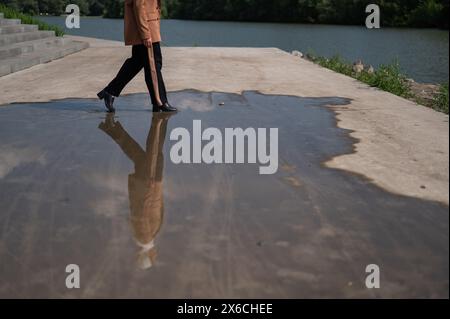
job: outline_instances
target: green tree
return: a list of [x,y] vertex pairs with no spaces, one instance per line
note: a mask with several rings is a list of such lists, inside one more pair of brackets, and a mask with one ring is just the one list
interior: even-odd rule
[[104,14],[105,6],[103,1],[93,0],[91,0],[89,4],[89,15],[97,16],[101,16]]
[[[343,24],[363,25],[366,18],[365,7],[371,3],[377,3],[381,9],[383,26],[407,26],[448,28],[448,22],[449,0],[380,0],[376,1],[370,0],[162,0],[162,8],[163,16],[167,18],[198,20],[217,20],[306,23]],[[124,0],[0,0],[0,3],[29,14],[46,13],[58,15],[63,13],[66,5],[72,3],[79,5],[82,14],[91,15],[102,15],[109,18],[123,18]]]
[[73,4],[78,5],[78,6],[80,9],[80,14],[83,15],[88,15],[89,13],[89,4],[87,0],[65,0],[65,6],[67,6],[69,4]]
[[124,14],[124,0],[107,0],[105,3],[105,10],[104,17],[111,18],[122,18]]

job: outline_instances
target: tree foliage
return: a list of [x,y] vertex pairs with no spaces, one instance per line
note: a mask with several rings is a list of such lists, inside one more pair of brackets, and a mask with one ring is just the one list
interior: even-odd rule
[[368,4],[375,3],[380,6],[383,26],[411,26],[448,28],[448,18],[449,0],[364,0],[213,0],[164,0],[169,17],[179,19],[210,20],[253,21],[311,23],[364,25],[367,15],[364,10]]
[[75,4],[79,6],[81,14],[86,15],[103,15],[105,10],[105,0],[0,0],[0,4],[3,4],[11,8],[22,12],[28,14],[33,15],[44,14],[55,15],[59,15],[64,14],[65,8],[68,4]]
[[[340,24],[363,25],[367,15],[364,10],[369,3],[376,3],[381,7],[382,26],[403,26],[448,28],[448,22],[449,0],[312,0],[163,0],[163,14],[167,18],[198,20],[247,21],[270,22]],[[0,2],[20,11],[31,14],[47,13],[54,15],[63,14],[65,6],[69,3],[79,4],[82,14],[93,15],[101,15],[111,18],[118,18],[123,17],[123,0],[0,0]]]

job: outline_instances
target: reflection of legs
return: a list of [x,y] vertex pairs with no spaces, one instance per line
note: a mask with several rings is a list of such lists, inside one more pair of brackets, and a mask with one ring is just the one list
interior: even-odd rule
[[107,134],[117,143],[128,158],[134,162],[135,166],[140,166],[144,161],[145,157],[145,153],[138,143],[128,134],[119,122],[114,122],[113,115],[109,113],[105,121],[99,125],[99,128]]
[[146,55],[142,55],[145,53],[145,47],[142,45],[135,45],[132,49],[132,57],[127,59],[119,71],[117,75],[109,84],[105,89],[109,93],[117,97],[128,83],[137,75],[144,65],[144,61],[147,60]]
[[152,119],[152,124],[147,138],[146,147],[146,158],[148,173],[151,178],[158,181],[162,181],[163,167],[164,162],[163,153],[163,147],[166,135],[168,118],[167,116],[163,116],[155,113]]

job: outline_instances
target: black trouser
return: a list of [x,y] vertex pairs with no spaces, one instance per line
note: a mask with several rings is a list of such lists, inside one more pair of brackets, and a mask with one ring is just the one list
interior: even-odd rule
[[[153,87],[147,47],[141,44],[132,46],[132,57],[126,60],[115,78],[108,85],[105,89],[111,95],[118,97],[126,85],[144,68],[146,84],[151,97],[151,101],[154,106],[159,105],[156,101]],[[157,42],[153,44],[154,57],[157,73],[159,91],[160,99],[163,104],[167,102],[167,95],[161,71],[162,67],[162,56],[160,44],[161,43]]]

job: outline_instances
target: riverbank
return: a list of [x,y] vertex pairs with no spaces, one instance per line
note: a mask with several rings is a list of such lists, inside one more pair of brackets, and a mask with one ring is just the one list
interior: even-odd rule
[[330,59],[309,54],[305,55],[298,51],[292,51],[293,55],[307,60],[334,71],[353,78],[369,85],[410,100],[417,103],[431,108],[437,111],[449,114],[449,104],[448,83],[444,84],[419,83],[401,73],[401,67],[396,63],[392,63],[388,65],[382,65],[378,70],[370,65],[366,65],[360,60],[356,61],[352,64],[337,56]]
[[[192,89],[207,92],[240,93],[244,91],[258,91],[265,94],[287,95],[312,98],[335,97],[349,99],[351,104],[343,106],[329,106],[335,112],[338,127],[351,130],[351,136],[355,139],[354,152],[333,158],[324,163],[327,167],[345,170],[364,176],[369,181],[393,193],[449,203],[449,139],[448,116],[386,92],[373,88],[354,79],[347,77],[275,48],[202,48],[198,47],[172,48],[164,47],[164,74],[168,88],[171,92]],[[130,54],[131,49],[118,42],[76,37],[68,38],[90,42],[91,48],[45,65],[40,65],[0,78],[1,91],[0,104],[27,102],[39,102],[69,98],[96,98],[96,93],[114,77],[121,64]],[[142,73],[126,89],[124,94],[147,92]],[[94,99],[92,103],[101,103]]]
[[418,103],[432,108],[436,110],[444,113],[449,115],[449,87],[448,83],[440,85],[430,84],[418,83],[413,80],[409,80],[409,86],[412,93],[412,100]]

